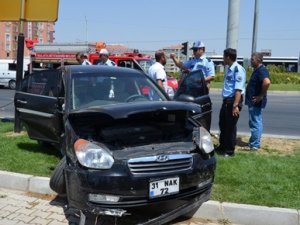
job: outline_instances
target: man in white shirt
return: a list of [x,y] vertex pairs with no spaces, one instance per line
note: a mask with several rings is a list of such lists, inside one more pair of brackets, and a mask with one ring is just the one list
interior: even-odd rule
[[84,54],[79,52],[76,54],[76,59],[79,64],[84,65],[92,65],[86,58]]
[[148,73],[149,75],[153,80],[157,82],[157,83],[161,88],[163,90],[167,93],[168,86],[167,85],[167,77],[164,67],[165,63],[166,65],[167,59],[166,55],[164,51],[158,50],[160,51],[156,51],[155,54],[156,63],[155,63],[149,68]]

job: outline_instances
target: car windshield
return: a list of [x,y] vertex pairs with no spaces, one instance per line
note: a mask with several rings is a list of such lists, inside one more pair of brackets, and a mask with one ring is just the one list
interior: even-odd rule
[[71,82],[71,109],[81,109],[91,107],[113,104],[128,103],[140,101],[163,101],[168,100],[157,87],[153,83],[147,76],[143,76],[139,74],[130,73],[126,74],[116,74],[82,73],[73,74]]
[[154,64],[154,61],[150,59],[146,59],[148,60],[137,60],[137,61],[146,73],[147,71],[148,73],[149,67],[150,69],[150,66]]

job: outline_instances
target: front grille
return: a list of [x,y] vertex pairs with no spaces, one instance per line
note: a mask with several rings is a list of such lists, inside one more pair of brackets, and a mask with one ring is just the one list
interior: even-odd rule
[[193,163],[193,158],[191,154],[174,154],[170,155],[161,155],[146,157],[136,158],[128,160],[128,166],[132,174],[162,174],[175,172],[192,169],[191,168]]

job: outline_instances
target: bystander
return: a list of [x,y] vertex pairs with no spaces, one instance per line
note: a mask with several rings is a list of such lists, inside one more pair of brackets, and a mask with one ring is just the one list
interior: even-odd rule
[[155,63],[149,68],[148,73],[151,78],[158,84],[158,86],[167,93],[168,89],[167,82],[167,77],[164,67],[165,63],[166,65],[167,59],[166,55],[164,51],[162,51],[160,50],[155,52],[155,57],[156,63]]
[[246,90],[246,94],[245,103],[248,107],[249,115],[249,124],[251,135],[248,145],[242,149],[247,150],[253,150],[255,151],[259,149],[261,144],[260,141],[263,130],[262,110],[265,108],[267,101],[267,91],[271,83],[269,77],[269,73],[265,66],[262,64],[263,60],[263,55],[260,53],[253,53],[251,57],[251,64],[254,69],[247,86]]
[[92,65],[86,58],[84,54],[79,52],[76,54],[76,59],[79,64],[84,65]]

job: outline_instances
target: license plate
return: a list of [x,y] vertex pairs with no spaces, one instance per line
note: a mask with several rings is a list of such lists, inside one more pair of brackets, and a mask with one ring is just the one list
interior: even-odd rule
[[169,178],[161,180],[153,181],[149,183],[149,197],[152,198],[160,197],[169,195],[174,194],[179,192],[179,177],[175,177],[173,178]]

